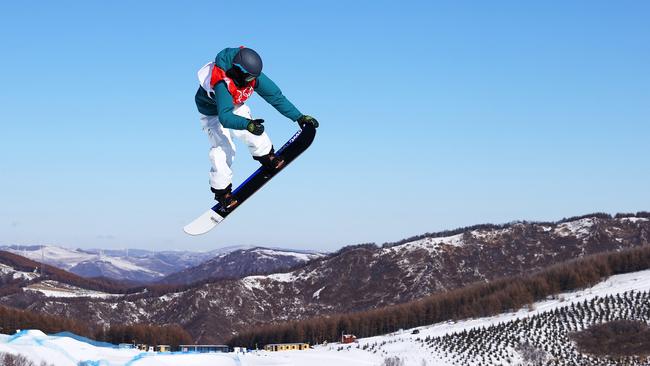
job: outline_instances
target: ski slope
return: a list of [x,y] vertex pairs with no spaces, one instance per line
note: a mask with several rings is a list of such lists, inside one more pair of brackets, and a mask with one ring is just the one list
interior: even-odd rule
[[[221,366],[231,365],[246,366],[332,366],[381,366],[386,358],[399,357],[405,365],[424,366],[445,366],[455,364],[449,355],[432,353],[432,349],[424,346],[422,340],[428,337],[438,337],[473,329],[487,328],[494,325],[532,317],[593,299],[634,291],[639,292],[650,291],[650,270],[614,276],[586,290],[561,294],[550,299],[535,303],[533,307],[491,317],[472,319],[456,322],[445,322],[375,337],[360,339],[357,344],[350,345],[332,344],[316,346],[313,350],[276,352],[256,351],[245,353],[208,354],[168,353],[145,353],[135,350],[119,349],[94,346],[69,337],[49,336],[37,330],[23,331],[14,335],[0,335],[0,353],[4,352],[23,355],[38,364],[44,362],[58,366],[76,366],[81,362],[104,366],[147,366],[151,365],[190,366],[208,365]],[[419,334],[410,334],[417,329]],[[513,362],[522,361],[514,357]]]

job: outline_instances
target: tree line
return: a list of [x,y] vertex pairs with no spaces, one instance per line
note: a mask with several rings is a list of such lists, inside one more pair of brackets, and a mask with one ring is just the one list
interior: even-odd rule
[[359,337],[367,337],[380,335],[404,329],[452,320],[490,316],[519,309],[560,293],[592,286],[612,275],[637,271],[650,268],[650,245],[618,252],[609,252],[585,257],[549,267],[536,273],[499,279],[488,283],[481,283],[431,296],[407,303],[361,312],[319,317],[299,321],[250,327],[254,330],[240,333],[229,340],[229,346],[243,346],[254,348],[271,343],[298,342],[307,342],[314,344],[339,340],[342,333],[351,333]]
[[32,329],[38,329],[49,334],[67,331],[86,337],[92,337],[92,329],[88,324],[72,319],[43,314],[0,306],[0,333],[9,334],[14,334],[17,330]]
[[69,332],[94,340],[115,344],[124,343],[156,345],[163,344],[175,347],[181,344],[192,344],[193,340],[189,333],[180,326],[175,324],[161,326],[145,324],[123,325],[119,324],[107,325],[92,324],[68,318],[43,314],[0,306],[0,333],[9,334],[14,334],[17,330],[34,329],[40,330],[47,334],[53,334],[61,332]]
[[183,329],[180,325],[175,324],[163,326],[139,324],[131,325],[121,325],[117,324],[103,329],[96,335],[96,339],[115,344],[125,343],[136,344],[161,345],[169,345],[175,348],[183,344],[192,344],[193,340],[189,333]]

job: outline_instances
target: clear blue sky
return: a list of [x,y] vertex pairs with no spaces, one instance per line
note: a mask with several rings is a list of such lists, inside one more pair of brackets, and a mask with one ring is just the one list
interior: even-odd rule
[[[332,250],[349,243],[391,241],[421,233],[486,222],[500,223],[518,219],[549,220],[596,211],[615,213],[650,209],[650,1],[475,1],[297,1],[6,1],[0,4],[1,57],[0,66],[0,243],[41,243],[83,247],[181,249],[210,249],[238,243]],[[317,117],[322,125],[311,149],[215,230],[197,239],[183,234],[182,226],[212,205],[208,184],[208,141],[201,129],[193,99],[197,86],[196,71],[223,48],[242,45],[256,49],[264,59],[266,72],[302,112]],[[250,104],[255,116],[262,117],[277,147],[298,128],[255,96]],[[240,182],[257,166],[240,144],[235,183]]]

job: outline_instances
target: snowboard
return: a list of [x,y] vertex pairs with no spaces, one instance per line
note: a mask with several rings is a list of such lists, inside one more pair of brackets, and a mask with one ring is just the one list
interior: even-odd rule
[[316,130],[312,125],[307,124],[294,134],[276,153],[283,156],[285,164],[280,170],[272,171],[262,167],[258,169],[233,191],[233,194],[240,204],[229,210],[224,209],[217,204],[183,228],[186,234],[193,235],[200,235],[206,233],[215,227],[245,202],[250,197],[276,175],[284,169],[310,146],[314,139],[316,134]]

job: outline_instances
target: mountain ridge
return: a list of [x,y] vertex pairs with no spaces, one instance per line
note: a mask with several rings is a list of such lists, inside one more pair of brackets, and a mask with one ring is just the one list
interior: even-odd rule
[[[285,270],[323,254],[314,251],[293,249],[271,248],[246,245],[226,247],[203,252],[181,251],[156,251],[137,249],[85,249],[46,245],[3,245],[0,249],[40,262],[56,267],[86,278],[104,278],[128,283],[132,285],[161,284],[187,284],[204,280],[210,278],[210,273],[202,275],[200,269],[209,272],[209,262],[226,256],[234,265],[231,271],[214,269],[214,278],[238,278],[246,275],[268,273],[278,270]],[[277,251],[285,254],[277,254],[275,263],[267,260],[261,268],[253,266],[257,259],[258,264],[264,261],[263,251]],[[248,258],[246,254],[258,252],[258,258]],[[213,264],[218,267],[229,262]],[[191,275],[196,272],[196,276]],[[292,255],[295,259],[291,260]]]
[[176,291],[142,293],[117,299],[97,299],[78,301],[74,299],[59,299],[33,293],[0,297],[0,302],[10,305],[29,302],[34,310],[59,315],[72,316],[87,308],[92,309],[87,320],[131,323],[148,322],[160,324],[177,323],[191,327],[195,338],[202,342],[220,342],[251,325],[307,318],[312,316],[360,311],[375,307],[402,303],[477,282],[483,282],[536,270],[569,259],[606,251],[619,250],[648,244],[650,236],[650,221],[647,212],[616,217],[595,215],[554,223],[516,223],[497,228],[478,228],[447,236],[425,236],[410,242],[383,247],[372,244],[345,247],[337,252],[315,259],[288,272],[244,277],[240,279],[218,280],[184,287]]
[[300,251],[276,248],[254,247],[249,249],[241,249],[218,255],[198,265],[166,276],[156,282],[162,284],[189,284],[207,280],[240,278],[252,275],[268,274],[280,271],[286,271],[305,264],[312,260],[325,256],[325,254],[312,251]]

